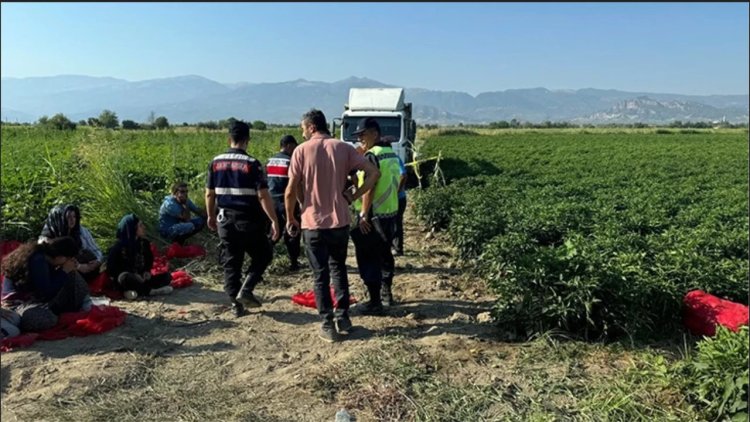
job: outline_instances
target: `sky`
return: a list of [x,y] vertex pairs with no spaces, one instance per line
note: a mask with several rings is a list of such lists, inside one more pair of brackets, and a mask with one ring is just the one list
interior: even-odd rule
[[196,74],[223,83],[246,82],[281,82],[299,79],[332,82],[354,76],[405,87],[476,93],[526,88],[571,89],[594,88],[644,92],[702,95],[719,94],[748,94],[749,66],[749,11],[747,3],[299,3],[4,3],[0,4],[0,73],[2,77],[52,76],[66,74],[114,77],[131,81]]

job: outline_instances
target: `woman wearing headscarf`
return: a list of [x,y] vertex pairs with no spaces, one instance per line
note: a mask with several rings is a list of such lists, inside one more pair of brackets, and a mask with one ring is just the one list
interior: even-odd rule
[[120,220],[117,229],[117,242],[108,250],[107,272],[124,293],[125,298],[131,300],[139,297],[171,293],[173,289],[170,285],[171,277],[169,273],[158,274],[153,276],[150,271],[153,265],[154,259],[149,242],[145,237],[145,226],[135,214],[128,214]]
[[29,242],[21,246],[3,259],[2,270],[4,277],[2,283],[2,307],[16,312],[20,317],[20,327],[22,331],[43,331],[56,325],[59,314],[66,312],[87,311],[91,309],[92,303],[87,285],[76,271],[78,248],[74,239],[68,236],[55,238],[43,243]]
[[69,236],[75,240],[80,250],[77,260],[79,264],[77,269],[87,282],[96,278],[99,274],[99,270],[104,257],[89,230],[84,227],[80,224],[81,217],[80,210],[77,206],[68,204],[69,205],[57,205],[51,210],[48,216],[39,239],[39,243],[45,242],[58,237]]

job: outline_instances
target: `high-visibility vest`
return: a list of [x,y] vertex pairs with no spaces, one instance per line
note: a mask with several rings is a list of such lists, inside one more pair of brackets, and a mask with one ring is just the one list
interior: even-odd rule
[[[378,158],[379,163],[380,177],[374,188],[374,195],[371,210],[374,217],[385,217],[398,215],[398,189],[400,182],[400,166],[397,156],[390,146],[381,146],[377,145],[368,150]],[[364,172],[361,171],[357,173],[358,179],[358,187],[363,185],[364,181]],[[360,198],[354,202],[354,208],[358,212],[362,209],[362,199]]]

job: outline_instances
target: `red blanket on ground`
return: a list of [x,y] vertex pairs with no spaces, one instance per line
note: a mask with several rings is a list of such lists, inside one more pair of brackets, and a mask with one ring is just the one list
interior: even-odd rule
[[[123,295],[117,288],[107,273],[103,272],[93,281],[88,284],[92,295],[104,295],[114,300],[122,299]],[[169,272],[169,258],[161,253],[153,243],[150,245],[154,260],[151,270],[151,274],[156,275]],[[172,280],[170,284],[173,288],[182,288],[187,287],[193,284],[193,279],[188,273],[181,269],[171,272]],[[205,250],[199,246],[194,247],[203,250],[203,255],[205,255]],[[176,244],[179,248],[181,246],[175,243],[169,248],[172,249]],[[193,245],[186,248],[193,248]],[[198,249],[193,249],[194,253]]]
[[79,337],[103,333],[123,324],[127,314],[117,307],[105,306],[93,306],[89,312],[64,313],[60,315],[57,325],[51,329],[36,333],[26,333],[15,337],[3,339],[0,343],[0,351],[6,352],[16,347],[25,347],[31,345],[38,339],[45,340],[57,340],[73,336]]
[[748,306],[719,298],[700,290],[695,290],[686,294],[683,301],[684,304],[683,323],[693,334],[699,335],[714,336],[718,324],[726,327],[733,331],[738,331],[741,326],[748,325],[749,315],[750,315]]
[[[316,307],[315,296],[313,290],[309,290],[307,291],[298,293],[292,296],[291,300],[295,303],[302,306],[309,307],[315,309]],[[337,304],[333,287],[331,287],[330,292],[335,309]],[[353,296],[350,295],[350,304],[353,304],[357,302],[357,299]]]

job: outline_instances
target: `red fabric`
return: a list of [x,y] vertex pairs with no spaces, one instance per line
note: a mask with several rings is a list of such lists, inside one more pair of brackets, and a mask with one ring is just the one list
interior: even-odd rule
[[150,243],[150,248],[153,255],[155,259],[161,257],[163,257],[163,254],[162,254],[154,243]]
[[154,262],[150,271],[152,275],[155,275],[169,272],[169,262],[167,258],[163,256],[159,256],[154,258]]
[[15,240],[10,240],[6,241],[0,242],[0,261],[7,255],[16,249],[21,246],[22,242]]
[[[189,257],[205,255],[206,253],[205,249],[199,246],[191,246],[183,247],[176,243],[172,244],[167,251],[167,255],[162,254],[152,242],[150,246],[154,259],[152,267],[150,271],[153,276],[169,272],[169,255],[176,255],[173,257]],[[103,294],[111,299],[115,300],[123,298],[123,293],[116,287],[107,273],[103,273],[88,285],[93,296]],[[193,284],[193,278],[183,270],[171,272],[172,280],[170,284],[173,288],[184,288]]]
[[192,277],[183,270],[179,270],[171,273],[172,279],[170,285],[174,288],[182,288],[187,287],[193,284]]
[[174,243],[166,250],[166,256],[168,259],[177,258],[191,258],[198,257],[206,255],[206,251],[202,246],[198,245],[193,245],[183,246],[178,243]]
[[155,245],[156,244],[151,243],[150,246],[152,253],[154,257],[154,261],[150,273],[154,275],[165,273],[169,271],[169,258],[162,254],[159,250]]
[[110,277],[106,272],[101,272],[97,278],[90,282],[88,284],[91,295],[95,296],[104,295],[114,300],[123,298],[122,292],[115,286]]
[[268,177],[269,176],[284,176],[284,177],[288,176],[288,167],[275,165],[268,165],[266,168]]
[[38,333],[26,333],[13,337],[9,338],[5,338],[0,341],[0,352],[6,352],[10,351],[15,348],[22,347],[27,347],[34,343],[39,335]]
[[[304,292],[298,293],[292,296],[291,300],[295,303],[299,305],[312,308],[316,308],[315,296],[313,290],[309,290]],[[333,287],[331,287],[330,290],[331,297],[335,308],[338,306],[335,296],[335,293]],[[350,295],[350,304],[353,304],[357,302],[357,299],[353,296]]]
[[45,340],[58,340],[73,336],[79,337],[103,333],[123,324],[127,314],[117,307],[105,306],[93,306],[89,312],[64,313],[60,315],[56,326],[48,330],[43,331],[39,333],[27,333],[13,338],[3,339],[0,345],[0,351],[8,351],[15,347],[23,347],[31,345],[36,339]]
[[684,304],[683,323],[693,334],[711,336],[715,334],[717,324],[724,326],[735,332],[743,325],[748,325],[750,314],[748,306],[719,298],[700,290],[695,290],[686,294],[683,301]]

